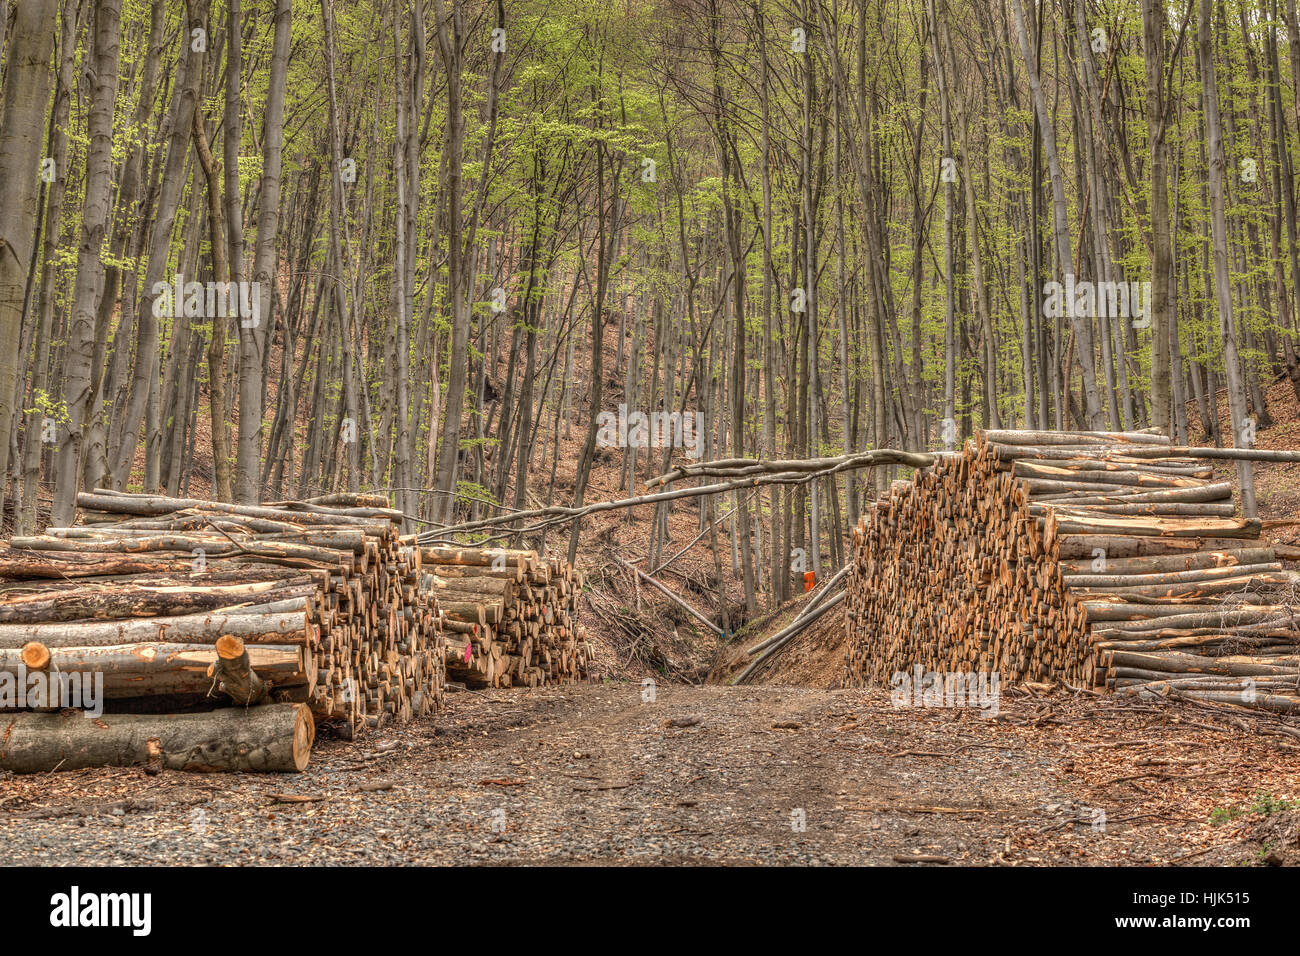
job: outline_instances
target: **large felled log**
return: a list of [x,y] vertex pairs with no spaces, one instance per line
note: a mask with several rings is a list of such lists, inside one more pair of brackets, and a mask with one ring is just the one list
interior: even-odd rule
[[215,585],[206,587],[196,584],[166,586],[116,585],[88,585],[78,590],[56,590],[0,591],[0,623],[19,623],[30,624],[87,620],[117,620],[134,617],[172,616],[253,604],[260,605],[289,598],[308,596],[318,592],[319,585],[309,579],[301,579],[303,583],[275,581],[260,581],[242,585]]
[[1057,539],[1059,557],[1063,559],[1096,558],[1099,551],[1107,560],[1146,556],[1188,555],[1209,551],[1230,550],[1251,547],[1262,547],[1267,544],[1260,537],[1248,538],[1201,536],[1191,536],[1186,538],[1109,533],[1105,534],[1060,534]]
[[339,561],[341,551],[357,555],[364,553],[367,537],[359,530],[329,530],[316,533],[272,534],[245,534],[237,537],[228,533],[155,534],[125,530],[109,535],[103,531],[87,536],[34,536],[11,539],[11,547],[18,549],[88,555],[131,554],[187,558],[194,562],[235,558],[257,558],[292,566],[303,563],[331,565]]
[[193,556],[183,558],[155,556],[145,557],[129,555],[96,553],[92,554],[30,551],[0,548],[0,578],[15,580],[46,578],[59,580],[74,577],[180,572],[192,570],[196,564]]
[[50,647],[103,646],[156,641],[191,643],[213,643],[223,635],[235,635],[250,643],[308,645],[314,637],[309,613],[305,610],[279,613],[243,612],[235,609],[207,614],[106,621],[90,621],[0,625],[0,648],[16,648],[29,641],[40,641]]
[[1092,431],[1067,431],[1005,430],[990,429],[983,432],[983,439],[991,444],[1022,445],[1074,445],[1147,444],[1161,446],[1169,444],[1168,437],[1151,430],[1122,432]]
[[1174,448],[1170,445],[1136,445],[1085,443],[1031,446],[991,445],[993,460],[998,464],[1024,459],[1051,461],[1077,456],[1082,457],[1102,457],[1122,461],[1149,459],[1158,459],[1166,461],[1173,457]]
[[[1136,467],[1131,470],[1118,470],[1112,469],[1088,470],[1063,469],[1040,465],[1033,467],[1018,462],[1012,473],[1024,478],[1025,487],[1036,492],[1048,492],[1058,490],[1070,490],[1074,486],[1093,485],[1102,486],[1135,487],[1152,491],[1161,489],[1172,490],[1211,487],[1199,483],[1200,479],[1193,477],[1155,473]],[[1025,476],[1019,472],[1029,472]]]
[[1177,488],[1148,491],[1136,487],[1118,488],[1105,493],[1093,494],[1082,492],[1073,492],[1050,495],[1035,495],[1035,501],[1045,503],[1059,503],[1063,506],[1082,506],[1115,505],[1126,507],[1149,504],[1220,502],[1231,500],[1231,491],[1226,482],[1219,485],[1204,485],[1185,488]]
[[[217,522],[205,517],[194,517],[183,523],[173,519],[157,519],[154,524],[194,523],[192,528],[168,527],[153,529],[120,526],[47,528],[44,536],[11,539],[12,546],[57,550],[95,550],[92,542],[103,542],[115,545],[124,542],[117,550],[166,550],[172,542],[191,541],[196,548],[211,543],[233,545],[240,543],[240,539],[232,540],[224,532],[236,531],[245,541],[306,546],[361,553],[368,537],[363,529],[337,529],[327,528],[297,529],[287,523],[271,532],[261,532],[236,522]],[[77,543],[85,547],[60,548],[50,544],[59,540]],[[159,534],[160,531],[191,532],[190,534]]]
[[90,493],[83,492],[76,495],[79,508],[96,510],[121,515],[156,516],[185,511],[200,511],[206,513],[277,520],[309,525],[343,525],[366,526],[373,524],[374,515],[356,515],[326,508],[315,508],[302,510],[254,505],[241,505],[197,499],[179,499],[155,495],[135,495],[98,490]]
[[[211,586],[244,586],[254,582],[278,583],[311,579],[324,587],[330,578],[327,568],[303,570],[264,564],[238,565],[228,564],[204,567],[187,564],[182,570],[157,572],[115,574],[49,579],[38,577],[29,578],[20,573],[5,579],[6,583],[0,584],[0,594],[18,599],[27,594],[62,592],[78,592],[123,586],[158,588],[196,588],[201,590]],[[38,561],[44,556],[25,553]]]
[[1085,500],[1065,502],[1058,504],[1035,503],[1030,506],[1030,513],[1037,516],[1055,514],[1062,520],[1068,517],[1084,517],[1095,515],[1119,515],[1141,517],[1152,516],[1208,517],[1231,518],[1236,510],[1231,502],[1200,503],[1166,502],[1134,503],[1120,504]]
[[1264,599],[1257,594],[1254,589],[1275,587],[1280,588],[1292,587],[1298,581],[1295,572],[1257,569],[1245,574],[1233,577],[1157,585],[1138,585],[1126,584],[1108,587],[1081,587],[1071,583],[1072,593],[1082,598],[1092,599],[1102,595],[1118,599],[1127,599],[1133,602],[1163,600],[1171,603],[1180,603],[1211,597],[1221,600],[1227,595],[1236,604],[1263,603]]
[[305,499],[267,502],[265,506],[279,508],[296,508],[316,506],[389,510],[389,500],[384,495],[353,492],[337,492]]
[[526,566],[538,560],[536,551],[514,551],[503,549],[472,549],[435,546],[424,546],[419,549],[422,561],[432,565],[462,565],[494,567],[499,569],[522,564]]
[[299,704],[275,704],[258,707],[229,709],[197,714],[159,715],[105,714],[92,719],[77,712],[7,714],[0,717],[0,769],[23,773],[156,763],[167,769],[200,772],[301,772],[307,766],[314,737],[314,724],[307,706]]
[[[68,578],[113,575],[200,573],[209,560],[234,567],[244,567],[265,563],[276,563],[289,568],[311,569],[327,567],[334,562],[326,559],[321,549],[309,549],[315,556],[290,555],[286,553],[287,546],[281,546],[274,555],[267,549],[230,550],[212,554],[200,554],[188,552],[150,552],[148,556],[100,552],[87,553],[77,552],[0,549],[0,578],[15,580],[46,578],[59,580]],[[346,560],[350,565],[351,553],[334,551],[335,555],[348,554]]]
[[999,470],[1009,471],[1017,477],[1030,477],[1066,479],[1081,472],[1125,472],[1207,479],[1214,473],[1211,467],[1189,462],[1185,464],[1164,463],[1154,464],[1150,460],[1138,459],[1127,461],[1112,459],[1073,458],[1020,458],[1007,462],[999,462],[997,466]]
[[1203,604],[1195,607],[1183,604],[1119,604],[1096,602],[1088,602],[1082,605],[1090,623],[1102,622],[1131,631],[1138,631],[1162,628],[1226,628],[1243,625],[1284,620],[1290,613],[1287,608],[1275,606],[1253,606],[1245,604]]
[[1117,516],[1102,514],[1087,518],[1071,514],[1057,517],[1058,532],[1065,534],[1125,535],[1159,537],[1179,537],[1258,538],[1261,530],[1259,521],[1255,519],[1212,519],[1163,520],[1155,517]]
[[[202,644],[148,642],[113,646],[87,647],[54,647],[45,649],[49,655],[48,670],[68,674],[97,675],[102,681],[104,699],[118,700],[142,697],[208,693],[214,684],[208,668],[218,659],[216,647]],[[283,645],[253,645],[249,650],[250,663],[277,687],[308,686],[315,673],[302,648]],[[0,653],[0,672],[19,673],[18,663],[24,663],[24,650],[2,649]]]
[[1217,658],[1174,652],[1154,654],[1129,651],[1112,650],[1105,653],[1109,661],[1114,667],[1127,667],[1181,674],[1210,674],[1240,677],[1279,675],[1300,675],[1300,671],[1294,666],[1262,663],[1254,659],[1225,656]]
[[1132,587],[1218,580],[1252,575],[1259,573],[1282,571],[1282,564],[1275,562],[1266,563],[1203,568],[1151,573],[1123,573],[1112,568],[1101,574],[1064,574],[1063,579],[1065,584],[1072,587]]
[[1099,562],[1095,555],[1086,561],[1059,561],[1063,575],[1098,573],[1120,575],[1161,573],[1213,568],[1228,568],[1249,565],[1274,563],[1276,552],[1271,548],[1241,548],[1190,552],[1181,554],[1146,556],[1113,559],[1105,557]]
[[[151,711],[190,704],[195,690],[215,703],[223,698],[216,684],[241,701],[262,697],[255,679],[271,685],[274,700],[307,700],[316,719],[342,721],[337,729],[345,736],[438,710],[444,677],[441,613],[419,570],[419,552],[399,546],[397,523],[404,517],[376,496],[343,495],[320,501],[241,505],[99,490],[79,497],[83,517],[94,527],[73,526],[19,541],[27,548],[0,550],[0,591],[0,648],[31,638],[48,644],[55,658],[81,655],[103,678],[117,707]],[[267,655],[287,643],[296,672],[287,676]],[[248,660],[218,658],[217,647],[245,644]],[[139,658],[164,645],[182,649],[164,660]]]

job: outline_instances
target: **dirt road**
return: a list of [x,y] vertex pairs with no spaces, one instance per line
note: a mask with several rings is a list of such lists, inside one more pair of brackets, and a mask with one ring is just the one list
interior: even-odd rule
[[[1004,694],[996,719],[967,710],[893,708],[885,692],[829,691],[804,688],[659,686],[652,696],[635,684],[456,694],[436,721],[349,742],[321,740],[306,773],[294,776],[147,774],[135,768],[0,779],[0,863],[158,864],[893,864],[919,856],[965,864],[1256,862],[1272,851],[1291,863],[1300,852],[1295,814],[1273,805],[1268,816],[1249,811],[1260,795],[1300,797],[1300,742],[1182,707],[1130,706],[1088,698]],[[1262,826],[1279,832],[1269,850],[1255,837]]]

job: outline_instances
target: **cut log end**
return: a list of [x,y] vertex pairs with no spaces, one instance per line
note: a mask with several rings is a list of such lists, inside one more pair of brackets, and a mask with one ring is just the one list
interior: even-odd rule
[[215,641],[215,648],[219,657],[225,660],[236,660],[245,653],[245,645],[240,637],[233,635],[224,635]]
[[291,750],[291,760],[296,771],[300,772],[306,769],[315,738],[315,722],[309,707],[304,704],[293,705],[297,714],[293,730]]
[[32,641],[23,645],[20,652],[21,661],[28,671],[44,671],[49,665],[52,656],[46,645],[38,641]]

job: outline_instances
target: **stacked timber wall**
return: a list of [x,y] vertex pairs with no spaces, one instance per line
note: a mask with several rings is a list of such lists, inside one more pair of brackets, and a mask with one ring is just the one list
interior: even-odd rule
[[446,664],[448,677],[471,688],[529,686],[586,679],[591,654],[589,644],[580,637],[577,626],[578,600],[583,584],[582,574],[555,556],[544,557],[531,550],[469,549],[424,546],[418,549],[426,581],[444,614],[447,646]]
[[[0,769],[35,770],[113,763],[149,763],[190,769],[303,770],[318,721],[327,721],[344,737],[438,711],[449,673],[470,686],[531,686],[586,677],[588,654],[577,633],[576,604],[582,578],[562,561],[527,552],[419,548],[397,534],[402,516],[381,496],[348,494],[254,506],[101,491],[77,497],[85,524],[14,539],[0,549],[0,706],[24,712],[4,715]],[[52,693],[76,675],[107,712],[94,722],[54,713],[68,702]],[[5,682],[23,691],[5,697]],[[50,693],[27,694],[27,683]]]
[[849,641],[845,678],[847,686],[889,685],[896,674],[913,671],[998,673],[1002,681],[1053,680],[1124,693],[1178,693],[1207,700],[1292,712],[1300,709],[1300,632],[1295,573],[1285,570],[1262,535],[1259,521],[1235,517],[1231,483],[1213,480],[1210,466],[1193,457],[1173,456],[1168,437],[1148,432],[1088,433],[987,431],[908,481],[900,481],[870,507],[855,530],[855,555],[845,602]]

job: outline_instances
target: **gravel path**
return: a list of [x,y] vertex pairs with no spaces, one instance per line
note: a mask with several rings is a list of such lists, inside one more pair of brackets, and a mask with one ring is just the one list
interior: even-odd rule
[[939,862],[987,864],[1162,862],[1178,858],[1224,862],[1232,833],[1207,823],[1214,807],[1246,804],[1261,785],[1300,797],[1300,747],[1175,708],[1136,707],[1071,696],[1005,695],[996,720],[970,711],[894,709],[886,693],[773,687],[660,687],[651,701],[637,684],[610,684],[535,690],[450,694],[448,710],[433,721],[355,741],[319,740],[308,772],[291,776],[159,774],[131,768],[0,779],[0,863],[7,864],[692,864],[894,864],[920,856]]

